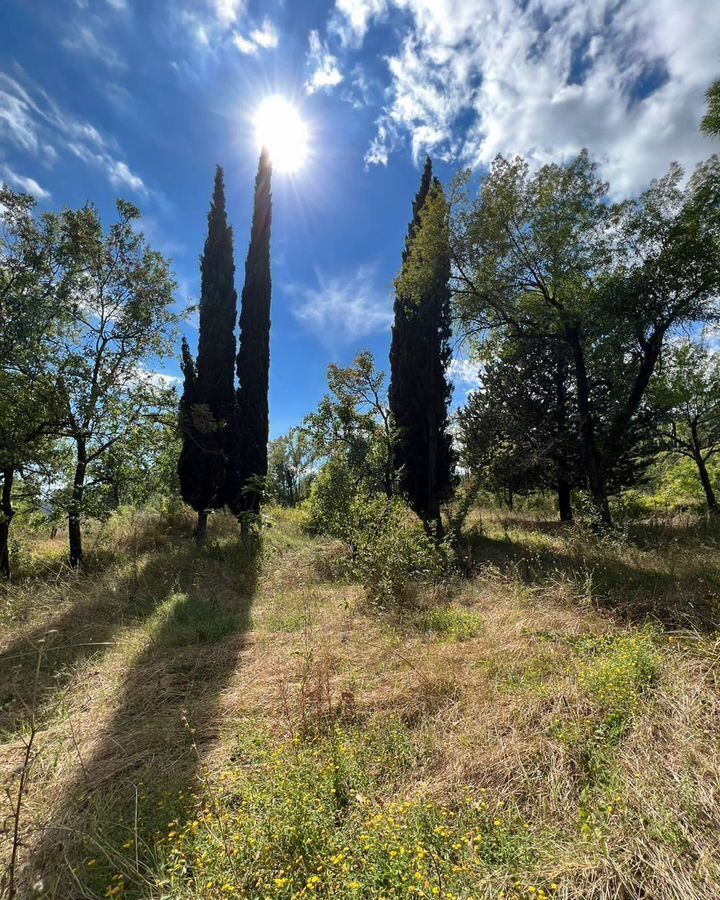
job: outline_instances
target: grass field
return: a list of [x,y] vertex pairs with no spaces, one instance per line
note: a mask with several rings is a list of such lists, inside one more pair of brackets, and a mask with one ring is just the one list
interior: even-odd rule
[[304,534],[297,514],[274,509],[259,545],[243,551],[232,519],[214,517],[206,551],[193,550],[188,519],[168,523],[155,513],[126,511],[94,536],[91,561],[80,575],[63,567],[61,541],[35,541],[14,582],[2,589],[0,661],[0,777],[6,786],[2,861],[17,853],[12,875],[17,897],[82,898],[364,897],[717,899],[720,895],[720,623],[720,537],[700,522],[634,525],[623,540],[602,539],[531,516],[478,512],[471,521],[460,575],[423,591],[403,614],[373,609],[358,586],[344,578],[340,547]]

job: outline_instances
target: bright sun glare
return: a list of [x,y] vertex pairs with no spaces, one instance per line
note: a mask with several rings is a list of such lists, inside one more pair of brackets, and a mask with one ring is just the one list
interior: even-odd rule
[[308,150],[308,137],[307,128],[298,111],[285,97],[276,94],[268,97],[261,103],[255,115],[255,130],[258,147],[267,146],[274,169],[288,173],[298,170],[306,158]]

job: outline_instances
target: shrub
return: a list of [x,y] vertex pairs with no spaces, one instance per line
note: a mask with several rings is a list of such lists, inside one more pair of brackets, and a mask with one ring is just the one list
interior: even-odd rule
[[356,554],[355,571],[365,590],[368,599],[382,608],[408,605],[413,599],[418,584],[427,584],[438,580],[449,567],[451,556],[450,550],[445,544],[439,544],[426,533],[420,520],[398,499],[390,501],[384,500],[382,516],[378,516],[377,500],[372,501],[365,507],[374,520],[373,525],[361,535]]

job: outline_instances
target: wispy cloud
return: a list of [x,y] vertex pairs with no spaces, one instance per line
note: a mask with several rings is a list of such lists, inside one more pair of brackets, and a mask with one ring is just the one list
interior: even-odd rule
[[270,48],[274,48],[278,46],[278,33],[272,22],[267,18],[265,18],[260,28],[251,30],[250,37],[254,42],[258,46],[266,49]]
[[8,186],[31,195],[39,200],[46,200],[51,198],[50,192],[41,187],[33,178],[19,174],[13,170],[10,166],[4,164],[0,164],[0,180],[4,181]]
[[48,164],[54,164],[60,152],[66,152],[102,171],[111,185],[118,190],[128,189],[141,196],[148,196],[149,190],[141,177],[120,157],[119,148],[114,140],[103,136],[93,124],[69,114],[58,105],[49,94],[21,73],[14,77],[0,70],[0,134],[21,150]]
[[233,42],[240,52],[247,55],[253,55],[262,49],[272,49],[278,46],[279,38],[277,30],[273,23],[267,18],[265,18],[260,28],[256,28],[250,31],[249,35],[245,36],[238,32],[233,33]]
[[100,38],[96,31],[85,24],[74,28],[72,33],[62,41],[62,45],[69,51],[73,53],[78,53],[94,61],[99,62],[111,69],[123,69],[127,66],[119,53],[108,43]]
[[376,267],[366,263],[347,273],[329,276],[318,272],[316,287],[292,285],[287,291],[297,299],[291,310],[296,319],[327,346],[335,347],[352,343],[369,335],[389,328],[393,318],[392,303],[389,294],[376,287]]
[[340,71],[337,58],[330,52],[327,46],[321,39],[317,30],[312,30],[309,35],[309,45],[307,57],[307,66],[312,71],[305,85],[306,93],[311,94],[321,90],[329,90],[335,87],[343,81],[343,75]]

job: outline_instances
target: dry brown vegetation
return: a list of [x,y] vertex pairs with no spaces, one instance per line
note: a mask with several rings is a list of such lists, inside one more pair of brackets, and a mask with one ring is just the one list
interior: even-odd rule
[[420,593],[417,606],[395,614],[372,609],[358,585],[342,579],[338,547],[304,534],[296,514],[275,510],[258,552],[243,551],[231,520],[218,515],[211,524],[209,547],[201,554],[191,548],[188,522],[169,523],[152,513],[125,514],[98,540],[93,559],[81,575],[64,569],[52,542],[36,546],[19,577],[2,594],[4,629],[0,650],[0,766],[7,790],[2,856],[9,861],[20,778],[27,775],[20,813],[16,896],[64,898],[125,897],[529,897],[707,899],[720,897],[720,643],[717,637],[718,537],[702,524],[644,524],[622,540],[602,540],[528,516],[477,515],[470,525],[465,552],[468,573]]

